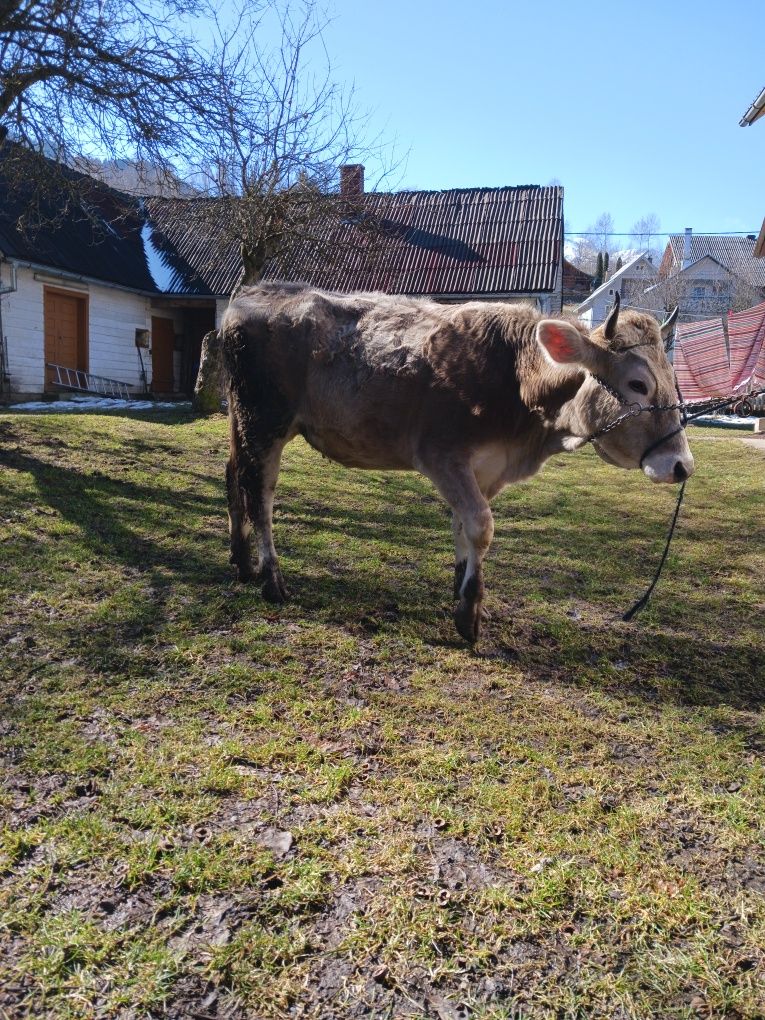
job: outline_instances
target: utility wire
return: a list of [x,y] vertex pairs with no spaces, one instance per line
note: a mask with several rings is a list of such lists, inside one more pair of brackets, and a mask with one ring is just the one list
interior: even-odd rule
[[[619,237],[646,238],[675,236],[684,237],[684,230],[677,230],[673,231],[654,231],[642,233],[638,232],[588,231],[564,231],[564,236]],[[739,231],[706,231],[693,234],[693,238],[713,236],[747,237],[751,235],[757,236],[761,228],[757,227],[756,229]]]

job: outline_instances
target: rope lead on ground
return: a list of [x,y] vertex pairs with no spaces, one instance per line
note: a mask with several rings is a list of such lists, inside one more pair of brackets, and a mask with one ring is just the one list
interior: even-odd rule
[[652,582],[642,597],[636,601],[632,607],[621,616],[623,621],[628,622],[640,612],[646,605],[658,581],[665,562],[667,558],[685,491],[686,483],[684,480],[681,485],[674,513],[668,533],[664,551]]

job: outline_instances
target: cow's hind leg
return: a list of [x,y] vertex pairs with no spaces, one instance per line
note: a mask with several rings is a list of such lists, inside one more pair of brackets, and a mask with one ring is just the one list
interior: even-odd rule
[[279,603],[286,600],[288,594],[281,572],[273,540],[272,524],[274,497],[282,453],[286,440],[277,440],[249,465],[243,477],[243,484],[247,514],[252,523],[258,556],[257,580],[262,583],[262,594],[267,601]]
[[239,457],[232,453],[226,468],[226,481],[228,500],[228,510],[230,541],[230,562],[236,567],[238,579],[244,583],[255,580],[256,576],[252,568],[249,536],[252,529],[245,507],[244,493],[239,480]]
[[[262,582],[264,596],[268,601],[279,602],[286,600],[287,594],[273,541],[272,524],[274,496],[282,451],[290,436],[287,425],[281,435],[265,436],[257,421],[242,421],[243,416],[231,414],[231,452],[226,472],[231,553],[230,560],[235,565],[240,582]],[[253,569],[251,558],[250,541],[251,532],[257,552],[257,567]]]

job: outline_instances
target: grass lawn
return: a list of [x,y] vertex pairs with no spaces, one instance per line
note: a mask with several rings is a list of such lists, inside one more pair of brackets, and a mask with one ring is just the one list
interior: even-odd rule
[[0,1017],[327,1017],[762,1018],[765,1014],[765,636],[765,452],[729,433],[692,430],[696,467],[664,577],[647,610],[629,625],[617,617],[644,590],[660,554],[676,491],[603,465],[591,451],[554,459],[532,483],[508,491],[495,502],[496,536],[486,569],[490,620],[475,652],[457,638],[451,620],[451,531],[445,510],[428,483],[416,476],[346,471],[297,442],[287,449],[278,498],[275,535],[292,601],[281,609],[263,604],[256,589],[235,585],[229,568],[223,475],[227,446],[225,419],[4,414],[0,430]]

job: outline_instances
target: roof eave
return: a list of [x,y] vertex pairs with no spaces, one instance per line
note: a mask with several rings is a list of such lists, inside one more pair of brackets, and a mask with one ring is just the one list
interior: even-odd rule
[[96,277],[76,273],[43,263],[36,262],[13,256],[2,254],[3,260],[20,268],[26,268],[60,278],[64,281],[89,285],[101,286],[110,289],[118,290],[157,300],[162,299],[180,299],[194,301],[202,300],[206,301],[229,298],[230,294],[216,294],[212,293],[204,294],[183,292],[152,290],[143,289]]
[[759,95],[750,106],[739,122],[739,126],[750,126],[761,117],[765,116],[765,88],[763,88]]
[[753,253],[756,258],[765,258],[765,219],[763,219],[763,223],[759,235],[755,244],[754,251]]

